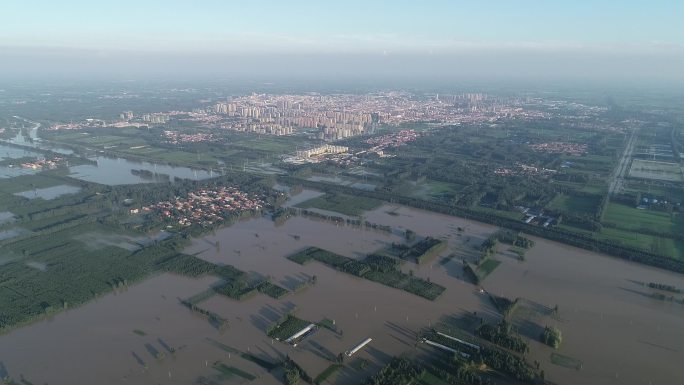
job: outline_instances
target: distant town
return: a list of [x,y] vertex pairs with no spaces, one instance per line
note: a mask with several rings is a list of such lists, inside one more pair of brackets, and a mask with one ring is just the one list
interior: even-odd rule
[[[379,125],[398,126],[428,122],[452,125],[471,123],[494,123],[503,118],[525,120],[549,117],[548,113],[522,107],[539,101],[523,98],[500,98],[481,93],[415,95],[401,90],[363,95],[343,94],[326,95],[313,93],[301,95],[254,94],[247,96],[229,98],[187,111],[173,111],[139,114],[132,111],[123,111],[116,122],[93,118],[80,122],[53,124],[51,130],[75,130],[93,127],[137,127],[165,124],[173,120],[189,123],[195,123],[205,127],[278,136],[306,133],[313,138],[329,141],[338,140],[371,132]],[[172,143],[192,141],[208,141],[213,139],[209,136],[175,136],[170,132],[164,132],[165,137]]]

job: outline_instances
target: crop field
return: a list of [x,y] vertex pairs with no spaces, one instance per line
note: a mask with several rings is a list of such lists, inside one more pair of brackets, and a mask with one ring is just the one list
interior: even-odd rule
[[[137,258],[130,258],[130,252],[118,247],[111,246],[101,249],[95,256],[80,242],[72,239],[76,235],[99,226],[95,224],[85,224],[53,233],[48,237],[32,237],[3,246],[3,250],[22,256],[20,260],[9,263],[3,266],[2,280],[5,285],[0,294],[0,310],[3,308],[0,329],[24,323],[40,316],[49,314],[57,310],[84,303],[96,295],[100,295],[125,282],[133,282],[148,273],[150,267],[144,253],[139,253]],[[101,232],[111,231],[113,229],[101,226]],[[162,256],[165,252],[158,250],[156,256]],[[87,275],[82,275],[81,271],[89,271]],[[31,266],[24,262],[34,262]],[[44,267],[39,269],[33,266]]]
[[570,169],[579,171],[592,172],[609,173],[612,169],[612,159],[606,156],[592,155],[586,155],[581,157],[573,156],[563,156],[561,159],[571,163]]
[[451,183],[429,180],[421,183],[411,183],[403,187],[406,191],[406,195],[424,199],[438,199],[450,195],[456,196],[463,186]]
[[684,176],[682,172],[682,169],[679,164],[675,163],[638,159],[633,159],[629,174],[629,177],[668,181],[679,182],[684,181]]
[[639,231],[652,231],[656,230],[665,234],[678,235],[684,234],[684,219],[681,215],[677,214],[672,215],[665,212],[646,209],[638,209],[625,205],[611,202],[607,206],[602,222],[624,230]]
[[601,196],[579,196],[560,194],[553,199],[547,207],[549,209],[567,212],[583,213],[592,214],[596,212],[601,201]]
[[274,153],[281,154],[294,151],[298,145],[301,145],[302,139],[298,138],[284,136],[282,137],[268,137],[240,134],[232,135],[233,142],[238,146],[248,147],[257,150]]
[[604,227],[598,237],[620,243],[632,247],[680,259],[684,259],[684,241],[668,238],[661,237],[613,228]]

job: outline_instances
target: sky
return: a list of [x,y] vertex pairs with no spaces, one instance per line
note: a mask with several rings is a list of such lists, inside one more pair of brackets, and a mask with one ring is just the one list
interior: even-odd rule
[[388,74],[509,77],[520,76],[606,78],[644,78],[684,80],[684,1],[535,0],[393,0],[304,1],[246,0],[86,1],[2,0],[0,16],[0,69],[7,74],[130,73],[149,73],[154,70],[169,73],[258,73],[336,74],[380,76]]

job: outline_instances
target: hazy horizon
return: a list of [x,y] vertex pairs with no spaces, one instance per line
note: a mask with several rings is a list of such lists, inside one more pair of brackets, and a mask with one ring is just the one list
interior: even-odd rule
[[256,1],[243,4],[209,1],[187,4],[180,2],[118,2],[114,4],[92,4],[80,1],[24,3],[10,0],[0,18],[0,79],[93,78],[119,79],[232,77],[336,79],[391,81],[405,79],[454,81],[473,80],[533,80],[537,82],[578,81],[678,84],[684,81],[684,34],[677,24],[684,6],[663,1],[639,4],[610,1],[554,4],[538,1],[477,3],[437,1],[418,4],[407,2],[352,2],[338,3]]

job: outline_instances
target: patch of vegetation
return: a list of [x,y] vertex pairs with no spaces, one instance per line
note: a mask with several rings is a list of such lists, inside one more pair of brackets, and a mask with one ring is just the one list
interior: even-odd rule
[[425,262],[433,258],[444,250],[447,246],[447,242],[430,237],[427,237],[410,246],[402,244],[393,243],[388,250],[388,253],[401,259],[414,262],[420,264]]
[[298,318],[291,314],[287,314],[284,319],[277,323],[271,326],[267,331],[267,335],[270,337],[280,341],[283,341],[290,337],[299,331],[303,329],[312,323],[309,321]]
[[497,296],[489,293],[489,296],[497,310],[505,317],[509,316],[515,309],[519,303],[519,298],[512,300],[508,298],[501,296]]
[[326,318],[316,324],[320,327],[321,327],[325,328],[334,332],[337,332],[337,327],[334,320],[333,320]]
[[529,350],[529,346],[522,338],[511,334],[511,325],[504,319],[498,325],[486,324],[482,325],[476,329],[475,334],[480,337],[502,347],[521,353],[527,353]]
[[265,294],[275,299],[279,299],[283,297],[289,293],[287,290],[279,286],[268,281],[264,281],[256,285],[256,289],[260,292]]
[[258,290],[254,287],[250,287],[244,279],[237,279],[233,280],[227,281],[213,288],[217,294],[224,295],[236,300],[243,300],[254,295]]
[[651,282],[647,284],[649,288],[661,290],[670,292],[675,293],[681,293],[681,290],[676,287],[672,285]]
[[206,261],[191,255],[179,254],[160,263],[159,268],[165,271],[189,277],[195,278],[212,274],[216,271],[217,265]]
[[525,250],[521,248],[517,247],[514,246],[514,247],[509,248],[509,251],[513,252],[518,258],[519,261],[525,261],[526,257],[525,256]]
[[632,205],[610,202],[608,204],[603,217],[604,226],[608,226],[639,233],[654,235],[654,231],[665,236],[674,236],[684,234],[684,219],[680,216],[673,216],[666,212],[647,209],[637,209]]
[[481,248],[489,254],[492,254],[494,246],[496,246],[496,242],[500,242],[524,249],[528,249],[534,246],[534,242],[531,240],[521,235],[520,232],[507,229],[500,229],[489,237],[483,244]]
[[395,357],[384,367],[376,374],[363,382],[363,385],[408,385],[412,384],[423,375],[424,369],[405,358],[397,358]]
[[562,341],[561,331],[558,328],[546,326],[544,330],[540,336],[540,340],[545,344],[554,348],[554,349],[558,349]]
[[284,370],[284,379],[285,385],[295,385],[299,384],[299,380],[301,379],[310,384],[314,380],[294,361],[287,355],[285,359],[281,364]]
[[443,286],[404,273],[398,270],[399,263],[393,258],[381,255],[371,254],[361,261],[346,257],[315,247],[310,247],[302,251],[286,257],[298,263],[305,263],[312,259],[323,263],[338,270],[392,287],[403,290],[430,300],[436,299],[445,289]]
[[481,348],[480,357],[485,364],[494,369],[507,374],[519,381],[527,382],[531,382],[536,378],[536,374],[533,368],[522,358],[505,351],[487,347]]
[[550,203],[547,207],[548,209],[565,213],[581,213],[593,215],[599,210],[602,198],[600,195],[586,194],[576,194],[572,195],[564,194],[558,194]]

